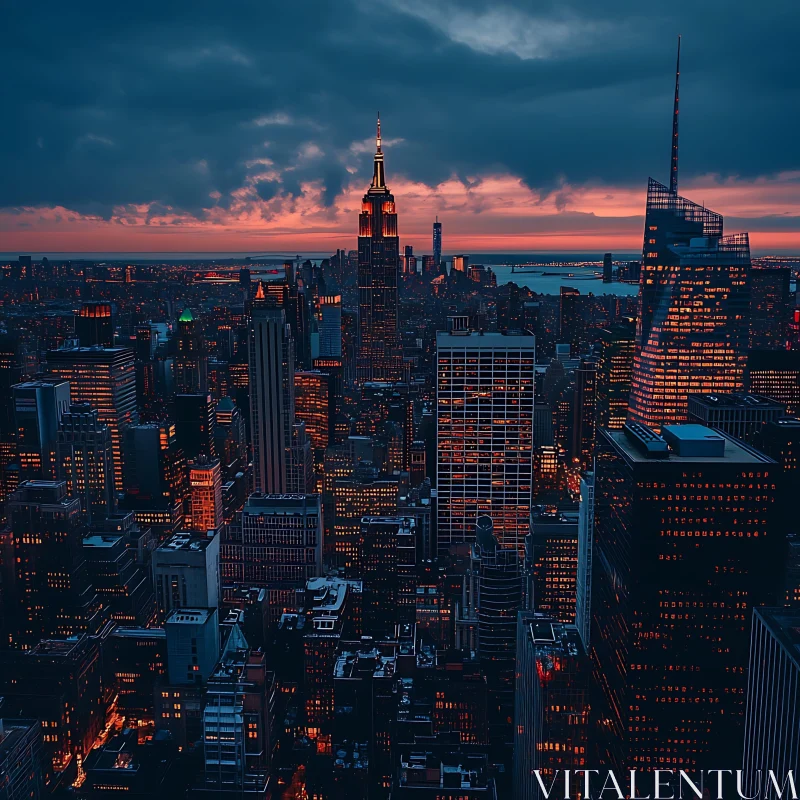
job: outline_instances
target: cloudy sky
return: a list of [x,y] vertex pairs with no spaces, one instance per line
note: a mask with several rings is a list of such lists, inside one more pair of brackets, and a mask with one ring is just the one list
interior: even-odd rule
[[800,13],[796,0],[657,0],[457,0],[192,0],[140,0],[136,3],[7,0],[0,15],[6,35],[0,51],[4,80],[0,137],[0,251],[321,251],[354,246],[358,203],[370,178],[376,112],[381,111],[388,182],[397,199],[402,243],[430,251],[430,223],[439,214],[448,251],[639,249],[647,176],[667,181],[676,37],[683,33],[681,80],[681,193],[724,214],[728,231],[750,230],[755,251],[800,250],[800,80],[795,41]]

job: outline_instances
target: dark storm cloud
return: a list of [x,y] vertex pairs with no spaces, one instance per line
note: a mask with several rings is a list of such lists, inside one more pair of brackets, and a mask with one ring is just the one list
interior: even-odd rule
[[0,207],[58,205],[107,217],[114,206],[154,203],[199,215],[215,204],[228,207],[232,193],[255,175],[260,198],[299,193],[304,182],[322,181],[327,204],[350,179],[349,167],[368,180],[370,155],[352,146],[372,135],[375,112],[381,110],[385,137],[404,140],[389,150],[387,170],[432,184],[454,175],[464,178],[505,171],[521,176],[531,187],[550,189],[562,182],[641,185],[649,173],[666,179],[675,37],[683,32],[681,159],[683,178],[705,173],[749,177],[800,168],[795,132],[800,121],[800,72],[796,69],[793,37],[800,17],[795,0],[642,3],[631,0],[528,2],[413,0],[300,0],[296,2],[143,2],[133,5],[84,0],[77,3],[10,1],[5,8],[3,122],[0,135]]

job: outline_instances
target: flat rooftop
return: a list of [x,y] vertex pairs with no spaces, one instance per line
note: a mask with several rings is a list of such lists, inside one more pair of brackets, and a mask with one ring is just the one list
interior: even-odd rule
[[175,608],[167,616],[164,624],[179,624],[188,625],[203,624],[211,618],[216,613],[216,609],[212,608]]
[[755,613],[761,617],[772,635],[784,648],[798,670],[800,670],[800,609],[793,609],[780,607],[770,608],[759,607],[755,609]]
[[167,551],[190,551],[195,552],[204,551],[214,539],[205,535],[196,533],[176,533],[165,542],[159,546],[158,550]]
[[731,393],[727,394],[692,394],[688,395],[689,402],[694,401],[706,406],[716,408],[755,408],[772,409],[779,411],[785,408],[782,404],[764,395],[739,393]]
[[[636,426],[648,432],[654,440],[647,442],[651,449],[650,456],[646,453],[644,448],[626,434],[625,430],[617,431],[604,430],[603,434],[614,443],[630,462],[641,463],[648,462],[653,464],[680,463],[757,464],[768,464],[775,463],[772,459],[739,441],[716,430],[700,425],[677,425],[668,427],[673,436],[688,443],[699,442],[711,436],[724,440],[724,449],[720,449],[720,455],[679,455],[675,449],[671,449],[663,438],[643,426]],[[653,444],[661,446],[655,458],[652,452]]]
[[482,333],[472,331],[455,333],[445,332],[437,332],[436,338],[437,348],[468,349],[499,349],[503,348],[514,349],[529,349],[533,351],[535,347],[535,338],[532,334],[520,333],[505,334],[497,332],[486,332]]

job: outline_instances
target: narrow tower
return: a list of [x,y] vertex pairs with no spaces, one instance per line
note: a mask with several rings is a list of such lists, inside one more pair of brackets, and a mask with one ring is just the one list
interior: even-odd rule
[[680,55],[681,37],[679,34],[678,41],[675,86],[671,154],[670,181],[670,190],[673,194],[677,194],[678,190],[678,155],[679,133],[679,90],[680,68]]
[[399,241],[394,197],[386,186],[380,120],[378,115],[373,177],[371,185],[362,199],[362,208],[359,217],[358,262],[359,316],[357,371],[357,378],[360,383],[373,380],[395,381],[400,379],[402,370],[402,355],[399,344],[398,321]]

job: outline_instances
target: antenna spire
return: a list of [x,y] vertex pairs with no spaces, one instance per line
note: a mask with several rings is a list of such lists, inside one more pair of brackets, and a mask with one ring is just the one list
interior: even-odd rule
[[378,153],[382,152],[381,151],[381,131],[380,114],[378,111],[377,120],[376,147]]
[[386,190],[385,182],[384,157],[382,150],[380,115],[378,111],[376,135],[376,152],[374,158],[374,167],[373,178],[371,186],[371,190]]
[[670,191],[677,194],[678,190],[678,154],[679,132],[679,94],[680,60],[681,35],[678,35],[678,42],[675,85],[671,155],[670,182]]

